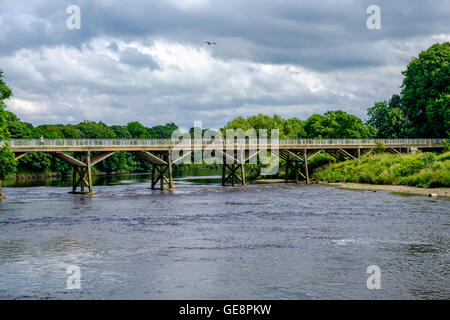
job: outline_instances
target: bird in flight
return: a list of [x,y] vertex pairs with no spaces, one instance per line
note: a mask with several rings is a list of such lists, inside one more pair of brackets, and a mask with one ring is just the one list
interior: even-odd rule
[[206,41],[203,43],[205,43],[210,46],[212,45],[216,45],[216,43],[214,42]]

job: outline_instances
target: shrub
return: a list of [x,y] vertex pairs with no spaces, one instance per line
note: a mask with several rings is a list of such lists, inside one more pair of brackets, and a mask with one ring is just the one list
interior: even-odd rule
[[379,154],[359,159],[352,160],[334,164],[323,170],[317,171],[314,175],[315,179],[331,182],[350,182],[376,184],[410,185],[420,187],[450,187],[450,152],[437,156],[433,153],[424,153],[412,155],[401,155]]

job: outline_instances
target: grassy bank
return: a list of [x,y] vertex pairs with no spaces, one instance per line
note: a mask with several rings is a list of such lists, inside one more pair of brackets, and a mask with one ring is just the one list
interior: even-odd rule
[[335,164],[331,164],[328,168],[314,172],[314,178],[319,181],[356,183],[386,185],[404,185],[424,188],[443,187],[450,187],[450,151],[439,155],[428,153],[423,153],[412,155],[401,155],[381,154],[343,162]]

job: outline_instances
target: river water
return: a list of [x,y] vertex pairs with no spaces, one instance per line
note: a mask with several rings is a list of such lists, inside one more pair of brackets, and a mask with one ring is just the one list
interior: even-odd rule
[[[331,186],[286,184],[250,185],[245,188],[222,187],[218,176],[179,176],[175,182],[176,190],[172,192],[149,190],[149,175],[126,175],[98,179],[94,188],[97,193],[92,196],[68,195],[70,182],[37,184],[31,188],[17,185],[3,189],[8,198],[0,204],[0,299],[446,299],[450,299],[449,250],[450,200],[417,196],[402,196],[383,192],[341,190]],[[369,275],[366,268],[373,264],[380,268],[381,289],[368,290],[366,283]],[[68,269],[71,264],[80,268],[80,289],[67,289]]]

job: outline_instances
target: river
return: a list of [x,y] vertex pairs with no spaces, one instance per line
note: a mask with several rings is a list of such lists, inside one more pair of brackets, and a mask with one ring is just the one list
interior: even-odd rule
[[[32,186],[9,184],[4,190],[7,200],[0,203],[0,299],[446,299],[450,298],[449,267],[449,245],[450,203],[448,199],[396,195],[383,191],[351,191],[323,185],[267,184],[251,184],[244,188],[222,187],[216,171],[205,171],[178,175],[175,181],[176,191],[162,192],[149,189],[149,175],[120,175],[97,178],[94,189],[95,196],[69,195],[70,182],[54,182],[36,183]],[[369,276],[366,268],[372,264],[380,267],[380,289],[368,289],[366,282]],[[80,289],[67,289],[67,268],[70,264],[80,269]]]

